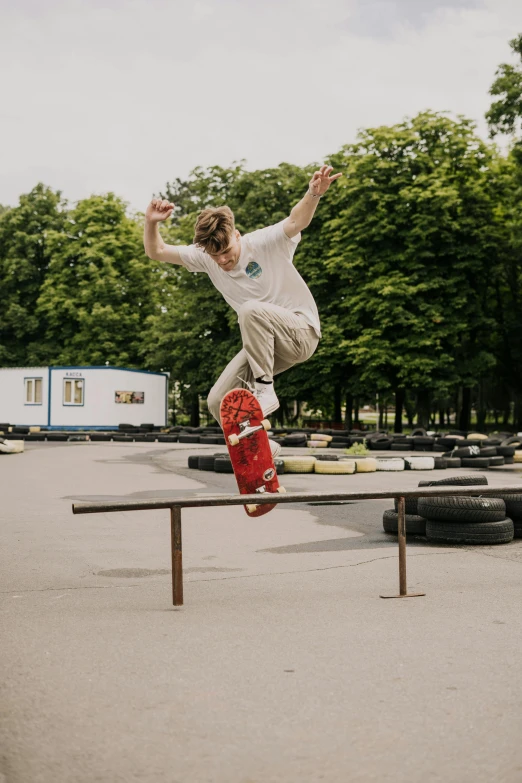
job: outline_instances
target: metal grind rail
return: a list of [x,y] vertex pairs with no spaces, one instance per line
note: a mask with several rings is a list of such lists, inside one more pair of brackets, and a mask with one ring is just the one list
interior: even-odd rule
[[504,494],[522,494],[522,486],[494,487],[486,485],[461,486],[457,485],[441,485],[441,486],[417,488],[412,490],[398,490],[355,492],[315,492],[278,494],[274,493],[242,495],[220,495],[201,497],[188,496],[169,500],[151,500],[136,502],[86,503],[72,504],[73,514],[105,513],[112,512],[170,509],[171,523],[172,586],[173,606],[183,606],[182,523],[181,512],[183,508],[207,508],[211,507],[253,504],[305,503],[316,502],[386,499],[398,499],[398,549],[399,571],[399,594],[381,595],[382,598],[417,597],[426,593],[409,593],[407,589],[406,566],[406,544],[405,499],[416,497],[465,496],[496,496]]

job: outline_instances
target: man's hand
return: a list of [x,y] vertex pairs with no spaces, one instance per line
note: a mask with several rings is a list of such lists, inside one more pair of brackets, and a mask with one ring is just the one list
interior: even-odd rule
[[157,199],[153,199],[148,206],[145,213],[145,219],[153,223],[157,223],[165,220],[170,217],[175,206],[174,204],[166,200]]
[[318,196],[322,196],[327,191],[331,184],[333,182],[342,176],[342,172],[331,176],[330,175],[333,170],[333,167],[324,165],[321,169],[315,172],[309,183],[309,189],[312,194]]

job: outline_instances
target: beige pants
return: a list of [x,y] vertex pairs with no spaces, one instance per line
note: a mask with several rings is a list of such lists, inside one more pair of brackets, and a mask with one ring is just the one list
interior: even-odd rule
[[250,300],[241,306],[238,317],[243,344],[243,348],[227,366],[210,391],[207,402],[212,415],[220,424],[220,407],[222,399],[227,392],[234,388],[241,388],[247,386],[239,378],[251,383],[260,378],[271,382],[274,376],[295,365],[305,361],[313,354],[319,341],[315,332],[302,316],[273,304]]

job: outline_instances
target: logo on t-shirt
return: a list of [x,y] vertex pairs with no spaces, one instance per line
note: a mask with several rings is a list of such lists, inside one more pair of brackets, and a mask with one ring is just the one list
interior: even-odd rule
[[253,279],[256,279],[260,277],[262,273],[262,269],[258,263],[252,261],[248,263],[245,269],[246,275]]

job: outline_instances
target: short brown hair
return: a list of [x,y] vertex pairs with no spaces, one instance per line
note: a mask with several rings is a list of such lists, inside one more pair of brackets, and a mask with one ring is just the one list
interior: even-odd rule
[[235,221],[233,212],[228,206],[213,208],[208,208],[204,210],[199,214],[196,222],[194,238],[194,243],[202,248],[207,252],[211,254],[216,255],[226,250],[229,246],[235,226]]

